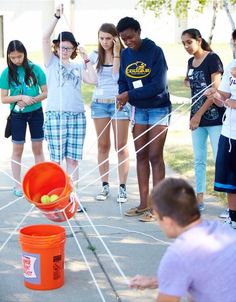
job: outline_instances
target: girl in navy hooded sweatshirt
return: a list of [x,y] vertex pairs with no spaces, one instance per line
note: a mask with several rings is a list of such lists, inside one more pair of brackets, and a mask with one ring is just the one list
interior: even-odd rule
[[[133,138],[135,139],[135,146],[137,162],[137,173],[140,197],[140,203],[137,207],[132,208],[125,212],[125,216],[137,216],[142,215],[139,220],[145,222],[153,221],[154,217],[152,214],[151,206],[148,202],[150,173],[152,171],[153,187],[165,177],[165,166],[163,156],[163,150],[166,137],[169,120],[169,115],[171,108],[167,83],[167,64],[162,49],[149,39],[140,39],[141,29],[138,21],[129,17],[125,17],[118,22],[117,29],[120,36],[127,48],[122,51],[119,78],[119,94],[116,98],[121,108],[128,102],[132,105]],[[150,128],[143,136],[139,136]],[[154,141],[150,141],[155,137]]]

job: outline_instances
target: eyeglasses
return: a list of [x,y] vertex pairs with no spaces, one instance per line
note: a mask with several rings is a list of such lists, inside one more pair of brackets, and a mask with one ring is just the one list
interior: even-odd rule
[[61,49],[60,47],[61,51],[66,52],[72,52],[74,49],[74,47],[61,47]]

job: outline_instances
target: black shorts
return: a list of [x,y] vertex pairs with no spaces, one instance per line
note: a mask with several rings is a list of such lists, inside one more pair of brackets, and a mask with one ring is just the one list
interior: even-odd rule
[[230,193],[236,194],[236,140],[232,139],[230,139],[222,135],[221,135],[219,140],[217,156],[216,160],[215,177],[214,190],[216,191]]
[[40,108],[36,110],[35,111],[23,113],[19,112],[19,113],[14,112],[13,111],[11,120],[12,130],[12,141],[17,144],[24,144],[25,140],[27,125],[28,123],[31,136],[31,140],[34,141],[42,141],[44,138],[44,133],[43,128],[44,118],[42,108]]

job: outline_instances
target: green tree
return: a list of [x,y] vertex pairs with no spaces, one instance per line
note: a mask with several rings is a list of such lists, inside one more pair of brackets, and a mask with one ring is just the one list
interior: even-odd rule
[[173,12],[178,19],[186,18],[190,9],[194,9],[197,13],[203,13],[206,7],[212,7],[213,12],[210,32],[208,41],[210,45],[213,37],[213,33],[215,26],[218,12],[223,9],[225,10],[233,31],[236,27],[231,14],[230,9],[236,5],[236,0],[177,0],[175,1],[171,0],[139,0],[137,4],[138,6],[142,7],[144,12],[147,10],[153,11],[156,17],[159,17],[163,12],[167,12],[169,14]]

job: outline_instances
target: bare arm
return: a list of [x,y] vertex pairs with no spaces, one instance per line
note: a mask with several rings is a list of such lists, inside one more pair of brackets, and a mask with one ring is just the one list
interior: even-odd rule
[[83,71],[83,82],[89,84],[97,84],[97,75],[95,70],[92,64],[88,58],[88,56],[83,47],[79,47],[79,52],[81,56],[85,63],[86,67]]
[[20,108],[24,108],[27,105],[31,105],[35,103],[39,102],[43,100],[47,97],[47,85],[44,85],[39,88],[41,88],[41,92],[38,96],[32,97],[33,96],[24,95],[10,96],[8,95],[9,91],[4,89],[1,90],[1,99],[3,104],[6,104],[17,103],[17,104]]
[[[59,19],[54,16],[53,17],[48,26],[48,28],[47,26],[43,35],[42,45],[43,49],[44,65],[47,65],[49,61],[52,54],[51,47],[51,36]],[[62,4],[56,9],[55,14],[56,16],[61,17],[63,13],[63,6]]]
[[15,103],[19,101],[22,101],[22,95],[10,96],[8,95],[9,91],[10,90],[2,89],[1,90],[1,100],[3,104],[8,104]]
[[113,49],[113,64],[112,73],[113,75],[117,75],[119,74],[120,62],[120,52],[121,46],[120,41],[118,37],[115,37],[113,41],[114,44]]

